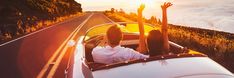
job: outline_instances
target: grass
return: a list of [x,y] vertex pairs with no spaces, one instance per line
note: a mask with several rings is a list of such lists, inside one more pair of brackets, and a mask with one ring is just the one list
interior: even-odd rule
[[[28,23],[26,22],[25,26],[20,25],[23,23],[17,23],[18,27],[19,27],[16,35],[13,35],[12,32],[10,32],[3,34],[0,33],[0,43],[3,43],[10,40],[21,36],[32,32],[36,31],[45,27],[47,27],[60,22],[64,21],[68,19],[70,19],[74,17],[81,16],[84,14],[79,12],[78,12],[75,14],[64,16],[57,17],[53,20],[48,20],[50,19],[44,20],[40,20],[34,21],[33,25],[32,23],[31,25],[29,21]],[[24,27],[26,28],[23,28]]]
[[[196,28],[192,28],[192,27],[176,25],[170,24],[169,27],[168,31],[169,35],[169,40],[188,48],[206,54],[211,58],[232,72],[234,72],[234,34],[229,33],[225,32],[211,30]],[[113,20],[117,22],[122,22],[137,21],[137,16],[133,14],[120,13],[120,12],[111,13],[107,11],[106,10],[105,15],[106,15]],[[160,26],[161,22],[156,22],[159,20],[155,19],[145,19],[144,17],[144,21],[153,25],[160,28]]]

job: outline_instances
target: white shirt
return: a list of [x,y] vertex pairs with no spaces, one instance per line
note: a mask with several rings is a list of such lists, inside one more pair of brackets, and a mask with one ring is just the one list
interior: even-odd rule
[[144,55],[132,49],[119,46],[117,46],[113,48],[109,46],[105,46],[107,47],[95,47],[92,52],[92,57],[93,55],[94,62],[108,64],[120,62],[131,60],[138,59],[144,59],[149,57],[150,56]]

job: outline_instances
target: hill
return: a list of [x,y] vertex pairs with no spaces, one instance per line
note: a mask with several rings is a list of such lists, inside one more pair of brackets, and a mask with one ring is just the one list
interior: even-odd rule
[[78,12],[82,12],[81,4],[73,0],[1,0],[0,3],[0,42],[22,35],[29,33],[38,29],[40,29],[44,27],[53,23],[58,22],[72,15],[74,15],[78,13]]

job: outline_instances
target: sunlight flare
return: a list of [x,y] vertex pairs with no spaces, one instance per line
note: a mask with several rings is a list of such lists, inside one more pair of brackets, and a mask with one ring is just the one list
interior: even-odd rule
[[165,2],[171,2],[172,3],[176,0],[137,0],[134,2],[136,6],[140,6],[141,4],[150,5],[160,4],[160,5],[164,3]]

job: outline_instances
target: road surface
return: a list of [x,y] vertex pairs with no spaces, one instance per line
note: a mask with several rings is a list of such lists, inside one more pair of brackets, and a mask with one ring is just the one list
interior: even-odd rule
[[[58,53],[53,60],[54,60],[58,59],[62,52],[59,50],[63,50],[58,48],[61,48],[59,47],[65,48],[62,45],[67,42],[65,42],[70,36],[72,34],[76,33],[74,37],[74,39],[76,39],[80,37],[78,36],[84,35],[85,32],[92,26],[104,23],[108,23],[112,22],[111,20],[107,18],[104,14],[100,13],[86,13],[85,15],[78,17],[72,18],[63,22],[61,22],[33,33],[19,38],[11,41],[7,43],[3,44],[0,45],[0,71],[1,69],[0,76],[2,78],[33,78],[38,77],[38,75],[42,73],[43,77],[47,77],[49,71],[52,69],[46,66],[53,56],[54,54],[55,56],[57,51]],[[55,73],[54,74],[54,78],[64,78],[64,71],[67,66],[68,60],[68,56],[69,58],[71,54],[67,51],[62,57],[61,61],[58,66]],[[42,72],[45,68],[45,72],[43,74]],[[73,32],[77,29],[78,29],[77,32]]]

